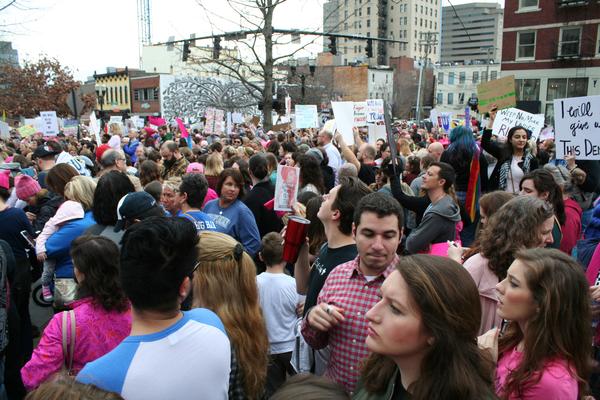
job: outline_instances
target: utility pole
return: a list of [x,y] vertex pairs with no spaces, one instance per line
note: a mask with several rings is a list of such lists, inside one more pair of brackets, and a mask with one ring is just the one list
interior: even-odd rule
[[422,101],[424,89],[423,86],[426,79],[424,75],[424,69],[428,66],[429,58],[429,54],[431,53],[432,47],[438,45],[437,36],[438,32],[420,32],[419,46],[424,46],[424,51],[420,67],[418,89],[416,107],[416,119],[418,124],[421,120],[422,114]]

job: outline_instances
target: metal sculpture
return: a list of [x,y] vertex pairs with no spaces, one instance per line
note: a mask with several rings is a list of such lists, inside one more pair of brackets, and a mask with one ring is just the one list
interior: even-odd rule
[[238,81],[223,81],[212,78],[190,77],[178,78],[166,88],[163,94],[163,117],[168,119],[184,116],[196,121],[204,116],[206,108],[214,108],[223,110],[227,112],[238,112],[248,114],[256,114],[258,102],[256,93],[251,93],[248,88]]

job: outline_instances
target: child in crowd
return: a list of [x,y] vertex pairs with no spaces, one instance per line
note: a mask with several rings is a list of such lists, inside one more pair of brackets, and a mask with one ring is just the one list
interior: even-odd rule
[[286,380],[286,373],[291,375],[295,373],[290,363],[292,354],[295,344],[295,330],[297,314],[298,295],[296,291],[295,279],[285,274],[284,270],[286,263],[282,258],[283,253],[282,236],[278,233],[272,232],[265,235],[262,240],[262,249],[259,254],[261,259],[266,264],[266,271],[257,276],[257,284],[259,292],[260,303],[266,324],[270,346],[270,357],[267,378],[266,391],[268,396],[272,395]]
[[37,238],[35,247],[37,259],[44,262],[42,276],[42,294],[45,301],[49,302],[53,301],[53,295],[50,287],[52,283],[55,270],[55,261],[47,259],[45,245],[48,238],[58,230],[60,226],[71,220],[80,219],[84,217],[84,210],[81,204],[75,201],[67,200],[59,207],[54,217],[50,218]]

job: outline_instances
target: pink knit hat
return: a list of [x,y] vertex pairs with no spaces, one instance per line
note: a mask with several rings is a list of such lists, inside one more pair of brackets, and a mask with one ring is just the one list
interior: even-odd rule
[[36,195],[40,190],[41,192],[41,187],[37,181],[31,177],[27,175],[18,175],[15,179],[15,188],[17,197],[21,200],[25,200],[32,196]]
[[204,173],[204,165],[200,163],[195,162],[189,164],[186,170],[186,173],[200,173],[200,174]]
[[10,171],[11,170],[0,170],[0,187],[2,188],[9,189],[10,187],[9,179]]

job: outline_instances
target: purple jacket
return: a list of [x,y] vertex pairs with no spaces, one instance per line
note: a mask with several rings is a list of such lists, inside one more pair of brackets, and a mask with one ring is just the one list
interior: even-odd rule
[[[75,349],[71,374],[76,375],[88,362],[93,361],[111,351],[124,339],[129,335],[131,328],[131,314],[130,309],[122,313],[113,311],[109,312],[94,302],[91,297],[87,297],[73,303],[76,323],[76,332]],[[21,370],[21,374],[24,385],[28,391],[33,390],[60,371],[64,364],[62,341],[62,313],[56,313],[45,329],[41,339],[30,360]],[[67,331],[67,344],[70,339],[70,331]]]

